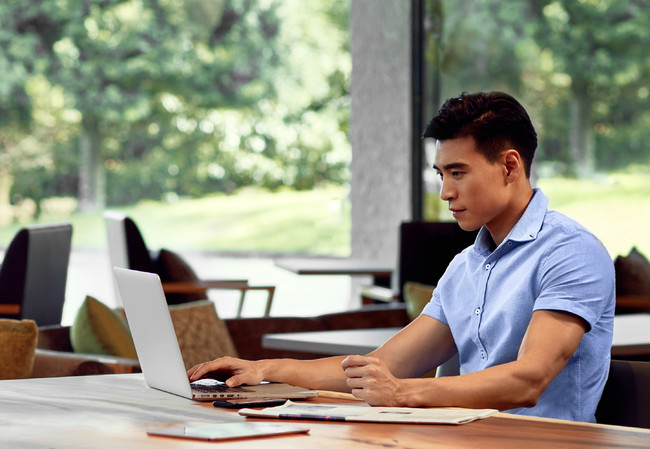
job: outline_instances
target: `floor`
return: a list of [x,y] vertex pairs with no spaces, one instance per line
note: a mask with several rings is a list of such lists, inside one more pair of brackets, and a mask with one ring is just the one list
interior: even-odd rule
[[[276,267],[272,258],[256,257],[225,257],[213,254],[197,252],[179,252],[202,279],[248,279],[251,285],[275,285],[276,289],[271,314],[275,316],[309,316],[346,310],[359,306],[358,288],[359,284],[368,284],[372,281],[369,277],[329,276],[313,276],[297,275],[286,270]],[[72,323],[79,307],[86,295],[90,295],[112,307],[119,306],[111,276],[107,249],[74,249],[71,254],[62,324],[67,325]],[[219,315],[225,318],[234,316],[239,295],[238,291],[211,291],[209,295],[216,305]],[[256,316],[263,314],[263,305],[266,292],[252,292],[247,293],[243,316]]]

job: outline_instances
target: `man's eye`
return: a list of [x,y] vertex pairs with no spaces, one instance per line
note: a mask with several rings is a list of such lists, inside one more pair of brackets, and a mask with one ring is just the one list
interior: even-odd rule
[[440,177],[441,180],[443,177],[443,176],[442,172],[436,172],[436,175]]
[[452,177],[456,178],[462,175],[462,172],[458,171],[452,171],[451,174]]

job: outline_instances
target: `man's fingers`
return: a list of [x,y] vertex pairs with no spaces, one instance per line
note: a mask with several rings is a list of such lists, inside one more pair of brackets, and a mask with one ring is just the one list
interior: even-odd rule
[[223,359],[217,359],[212,361],[203,363],[190,368],[187,373],[190,380],[197,380],[208,375],[219,380],[222,380],[230,376],[231,371],[231,367],[228,361]]
[[196,380],[202,377],[202,374],[205,372],[203,366],[204,368],[205,363],[201,363],[203,364],[196,365],[191,368],[187,371],[188,378],[191,380]]
[[250,376],[245,373],[243,374],[233,375],[224,381],[228,387],[236,387],[244,384],[251,385],[259,383],[251,378]]
[[364,366],[369,363],[370,358],[365,356],[355,355],[350,355],[344,359],[342,363],[342,367],[344,370],[348,368],[353,367]]
[[364,376],[365,372],[363,367],[354,366],[354,367],[345,368],[344,371],[345,375],[349,378],[360,378]]

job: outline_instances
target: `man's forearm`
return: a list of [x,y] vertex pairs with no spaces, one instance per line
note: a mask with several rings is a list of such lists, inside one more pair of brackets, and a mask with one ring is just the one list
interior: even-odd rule
[[534,405],[543,391],[547,383],[533,375],[525,376],[514,374],[513,366],[507,364],[470,374],[438,378],[401,379],[399,391],[396,395],[398,404],[394,405],[414,407],[441,406],[451,406],[473,408],[492,408],[503,410],[521,407],[529,407]]
[[327,390],[349,392],[350,390],[347,385],[346,381],[346,377],[341,366],[344,356],[334,357],[312,360],[278,359],[266,359],[255,362],[262,373],[265,380],[275,382],[282,382],[306,388],[313,389]]

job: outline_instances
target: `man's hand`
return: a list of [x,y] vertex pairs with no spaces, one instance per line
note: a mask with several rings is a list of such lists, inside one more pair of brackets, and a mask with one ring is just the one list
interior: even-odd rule
[[371,405],[378,406],[400,406],[404,405],[399,401],[400,380],[393,376],[391,372],[381,360],[375,357],[352,355],[344,359],[342,363],[342,367],[347,377],[347,384],[351,389],[352,394],[356,397],[362,399]]
[[188,379],[194,381],[206,377],[217,379],[225,382],[227,386],[232,387],[238,386],[243,384],[252,385],[256,385],[260,383],[264,380],[264,375],[259,367],[259,362],[248,361],[231,357],[223,357],[218,359],[200,364],[193,367],[187,371]]

